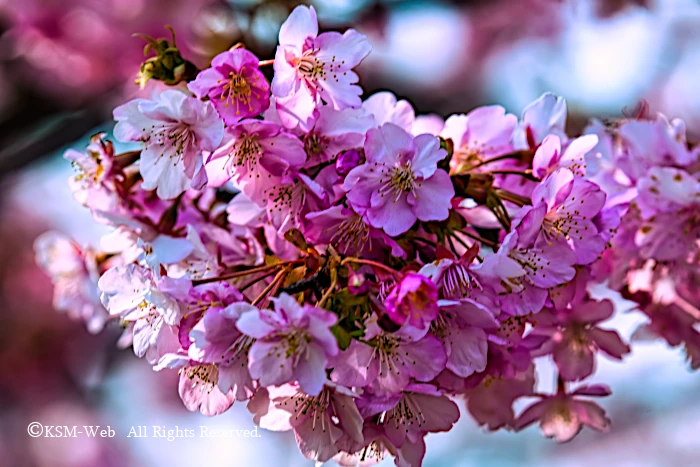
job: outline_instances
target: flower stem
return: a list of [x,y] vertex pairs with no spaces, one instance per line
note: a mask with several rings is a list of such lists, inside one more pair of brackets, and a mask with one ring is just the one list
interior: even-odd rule
[[[461,230],[459,232],[491,248],[496,252],[500,246],[498,243],[492,241],[475,234],[474,234],[467,231]],[[455,236],[456,239],[463,245],[465,245],[462,240]]]
[[270,60],[265,60],[259,61],[259,67],[268,66],[273,64],[274,63],[274,59],[268,59]]
[[291,266],[286,266],[284,269],[280,270],[272,281],[251,303],[252,305],[256,305],[264,299],[266,300],[264,304],[260,306],[262,308],[266,303],[269,296],[274,295],[282,282],[291,268]]
[[337,270],[333,269],[331,272],[332,280],[331,278],[331,283],[327,290],[326,290],[321,298],[315,306],[321,308],[322,308],[325,303],[330,296],[333,291],[334,291],[337,284]]
[[360,264],[364,264],[372,266],[376,268],[381,269],[393,275],[397,275],[399,272],[387,266],[377,262],[370,260],[363,259],[351,257],[346,257],[341,263],[342,266],[349,262]]
[[270,270],[261,276],[254,279],[250,281],[238,288],[239,291],[242,292],[246,290],[246,289],[259,282],[276,273],[278,271],[272,270]]
[[519,175],[529,180],[534,181],[538,181],[538,179],[533,175],[531,170],[522,171],[514,170],[493,170],[488,173],[496,175]]
[[267,265],[254,267],[239,271],[234,272],[211,278],[206,278],[192,281],[194,286],[198,285],[213,282],[228,280],[253,274],[260,272],[265,272],[271,270],[273,270],[290,263],[291,262],[283,262],[272,265]]
[[531,201],[530,199],[509,191],[502,189],[498,188],[493,190],[493,192],[496,196],[505,201],[509,201],[520,206],[530,205]]
[[469,169],[470,170],[477,168],[490,163],[508,159],[513,159],[517,158],[520,159],[525,153],[531,151],[525,150],[523,151],[516,151],[499,156],[486,160],[480,162]]

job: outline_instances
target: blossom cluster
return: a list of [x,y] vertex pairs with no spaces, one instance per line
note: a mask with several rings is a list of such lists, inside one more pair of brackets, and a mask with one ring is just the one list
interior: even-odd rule
[[[520,118],[495,104],[452,116],[416,115],[410,103],[384,91],[363,99],[355,69],[371,50],[366,37],[356,31],[319,33],[314,8],[299,6],[282,26],[275,59],[263,61],[241,46],[219,54],[190,81],[171,86],[150,99],[135,99],[114,109],[116,140],[140,144],[140,150],[118,154],[104,134],[95,136],[85,152],[70,150],[66,155],[78,172],[70,181],[76,200],[90,209],[96,221],[115,228],[101,241],[100,252],[82,248],[58,234],[48,234],[37,241],[38,260],[55,280],[56,305],[99,329],[113,317],[125,328],[122,341],[157,370],[179,370],[179,393],[186,408],[212,417],[245,400],[261,428],[293,431],[301,453],[310,459],[350,466],[371,464],[391,454],[397,466],[421,466],[427,433],[449,431],[460,417],[459,401],[476,421],[490,429],[520,430],[539,420],[544,435],[568,442],[585,426],[606,432],[611,424],[602,407],[589,398],[610,395],[609,387],[584,382],[594,373],[598,354],[620,360],[631,350],[615,330],[604,327],[615,312],[615,303],[590,292],[592,284],[636,301],[649,320],[634,336],[664,338],[672,345],[685,345],[694,368],[700,366],[700,336],[693,327],[700,316],[698,295],[700,212],[700,157],[685,139],[683,122],[641,115],[614,122],[593,121],[579,138],[565,133],[567,112],[565,100],[548,93],[527,107]],[[557,370],[557,393],[544,395],[536,390],[535,358],[551,357]],[[540,399],[517,416],[512,405],[517,399]],[[274,76],[268,81],[264,67],[273,64]]]

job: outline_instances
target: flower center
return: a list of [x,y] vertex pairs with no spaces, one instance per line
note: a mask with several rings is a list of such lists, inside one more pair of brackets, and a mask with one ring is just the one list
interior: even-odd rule
[[218,368],[214,365],[201,365],[189,367],[182,370],[187,378],[191,380],[193,388],[201,384],[200,390],[203,392],[211,393],[218,382],[219,376]]
[[312,82],[320,79],[324,79],[326,75],[325,67],[325,63],[318,58],[315,54],[318,51],[315,49],[310,49],[305,51],[300,58],[294,58],[293,63],[300,75],[309,82]]
[[369,227],[360,217],[355,215],[350,218],[343,221],[335,228],[335,232],[331,238],[330,242],[338,246],[343,254],[347,254],[350,249],[357,251],[362,249],[369,239]]
[[248,106],[252,112],[252,107],[250,106],[252,93],[250,85],[247,81],[241,74],[237,74],[233,72],[230,72],[228,82],[223,87],[223,92],[221,95],[220,99],[225,102],[225,107],[229,107],[229,102],[236,106],[236,114],[240,114],[240,108],[241,104]]
[[420,431],[420,429],[425,422],[425,418],[420,409],[413,401],[410,396],[404,395],[396,406],[387,412],[383,422],[393,424],[395,429],[400,430],[406,430],[411,429]]
[[[252,178],[254,170],[255,169],[262,154],[262,147],[259,141],[259,136],[255,134],[253,135],[243,135],[234,147],[229,155],[233,158],[233,165],[246,169],[248,176]],[[259,172],[256,177],[260,177]]]
[[304,143],[306,152],[310,156],[316,156],[322,154],[324,150],[328,145],[327,139],[321,136],[314,134],[310,134],[305,138]]
[[443,288],[443,294],[445,298],[460,298],[469,296],[472,289],[476,288],[476,284],[472,279],[467,269],[462,265],[456,262],[455,262],[446,269],[444,273],[442,282]]

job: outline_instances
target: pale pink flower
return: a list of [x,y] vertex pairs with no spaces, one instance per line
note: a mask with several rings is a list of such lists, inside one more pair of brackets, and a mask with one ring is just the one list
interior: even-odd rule
[[220,388],[220,374],[219,367],[214,364],[209,364],[192,361],[186,354],[178,353],[168,353],[162,357],[154,367],[156,371],[167,369],[175,369],[179,371],[179,377],[178,392],[183,403],[189,411],[199,411],[202,415],[209,416],[220,415],[229,409],[236,399],[233,391],[224,392]]
[[560,443],[570,441],[580,432],[584,425],[597,431],[608,432],[611,421],[606,417],[605,412],[598,404],[588,400],[583,400],[576,396],[603,397],[611,394],[610,389],[603,385],[581,386],[572,393],[561,391],[555,395],[547,397],[542,397],[540,401],[528,407],[518,418],[515,424],[515,429],[519,431],[538,421],[543,434],[546,438],[554,438]]
[[314,7],[298,6],[292,12],[281,28],[279,35],[280,44],[277,49],[274,64],[275,75],[272,82],[272,92],[276,98],[276,105],[279,117],[286,127],[295,127],[299,121],[306,122],[312,118],[314,110],[323,101],[339,110],[350,107],[360,107],[362,89],[356,85],[359,76],[352,70],[369,54],[371,48],[365,36],[352,29],[347,30],[344,34],[329,32],[318,34],[318,24]]
[[114,117],[117,122],[114,131],[115,137],[121,142],[144,142],[145,148],[140,155],[140,169],[143,180],[141,187],[145,190],[156,190],[157,195],[163,199],[175,198],[189,187],[200,188],[206,184],[206,173],[203,168],[202,151],[214,151],[221,141],[224,131],[224,125],[211,103],[203,102],[180,91],[174,90],[165,90],[155,100],[135,99],[114,109]]
[[297,380],[304,393],[317,396],[322,390],[326,376],[326,368],[329,358],[338,354],[338,346],[336,340],[329,328],[337,322],[337,316],[324,310],[307,304],[302,306],[290,295],[283,293],[278,298],[272,298],[275,309],[258,309],[244,313],[238,320],[236,326],[243,334],[256,339],[249,352],[249,369],[252,377],[259,380],[262,386],[279,385]]
[[568,138],[565,132],[567,113],[567,105],[565,99],[548,92],[541,95],[538,99],[527,106],[523,112],[521,122],[514,134],[514,143],[517,149],[534,149],[542,143],[547,135],[557,135],[564,143]]
[[512,151],[513,147],[511,142],[513,131],[517,123],[517,116],[507,113],[503,107],[494,105],[476,108],[467,114],[453,115],[448,118],[440,135],[453,141],[454,147],[454,154],[449,166],[453,172],[468,169],[472,166],[496,156],[506,154]]
[[340,451],[336,443],[345,435],[357,443],[363,443],[363,419],[358,410],[355,401],[357,395],[345,387],[326,381],[320,395],[308,395],[295,384],[286,384],[279,387],[269,387],[268,392],[269,403],[261,406],[255,413],[261,427],[274,431],[282,431],[293,430],[300,450],[304,456],[319,463],[327,462]]
[[379,127],[386,123],[392,123],[398,126],[407,132],[411,132],[416,118],[414,109],[408,101],[404,100],[398,100],[394,94],[387,91],[374,93],[362,103],[362,108],[370,114],[374,119],[374,127]]
[[54,308],[60,311],[65,311],[70,317],[84,322],[91,333],[97,333],[102,330],[108,319],[108,313],[100,302],[99,293],[97,282],[99,275],[98,267],[93,251],[89,249],[82,250],[69,239],[60,233],[54,232],[46,232],[37,238],[34,243],[34,248],[37,262],[50,277],[54,285],[53,302]]

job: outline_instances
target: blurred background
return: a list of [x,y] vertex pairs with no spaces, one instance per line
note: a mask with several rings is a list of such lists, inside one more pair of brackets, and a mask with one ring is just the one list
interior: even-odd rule
[[[292,435],[260,431],[261,438],[205,439],[137,439],[125,437],[134,425],[252,429],[254,425],[243,404],[212,420],[185,411],[177,395],[176,374],[155,373],[129,350],[117,350],[118,329],[109,328],[97,336],[51,309],[51,281],[34,265],[33,240],[49,228],[65,232],[81,244],[96,246],[103,229],[72,198],[67,183],[72,168],[61,156],[68,146],[83,149],[92,133],[111,130],[111,108],[137,94],[136,77],[144,43],[132,33],[169,37],[164,25],[173,25],[182,54],[199,65],[241,40],[262,59],[273,57],[279,26],[298,1],[251,0],[0,0],[0,369],[0,467],[185,466],[313,466],[299,454]],[[359,70],[366,93],[387,88],[413,103],[418,113],[465,113],[479,105],[499,103],[515,114],[548,89],[568,99],[571,134],[581,130],[591,116],[615,118],[645,99],[650,110],[685,119],[691,140],[700,137],[700,5],[697,0],[513,0],[427,1],[313,0],[323,29],[354,27],[369,36],[374,48]],[[681,351],[669,349],[662,343],[638,343],[622,365],[601,359],[593,382],[609,383],[615,394],[603,402],[613,420],[613,430],[605,436],[586,431],[565,446],[542,439],[535,427],[520,434],[483,432],[466,413],[451,433],[429,436],[425,466],[528,466],[575,467],[600,463],[634,467],[699,466],[700,376],[689,373]],[[118,434],[112,439],[52,439],[28,437],[26,427],[35,420],[47,425],[110,425]],[[624,301],[616,300],[619,311],[613,323],[627,339],[643,318],[626,312]],[[546,360],[538,372],[542,391],[552,390],[554,380]]]

